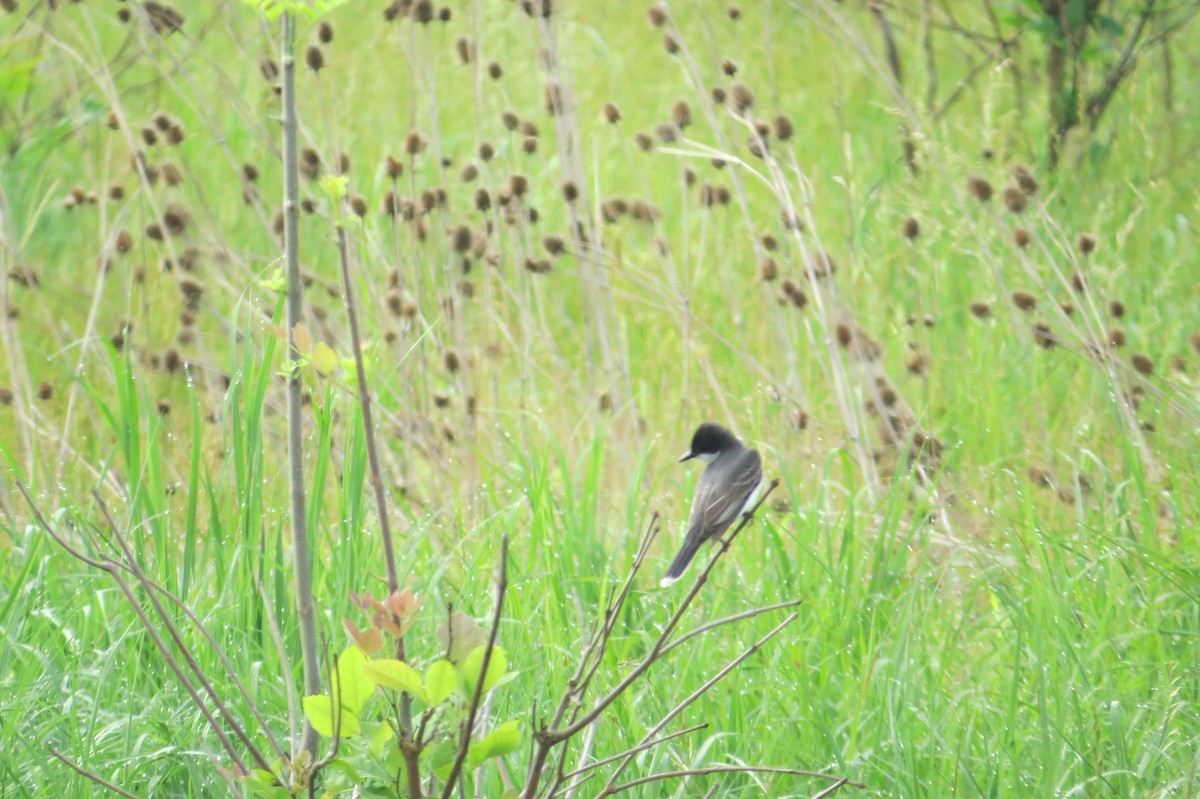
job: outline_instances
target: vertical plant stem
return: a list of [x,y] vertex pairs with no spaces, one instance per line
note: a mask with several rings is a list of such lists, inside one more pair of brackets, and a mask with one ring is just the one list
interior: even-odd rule
[[[307,529],[302,440],[302,389],[299,372],[293,372],[287,382],[288,463],[292,537],[295,561],[295,589],[300,632],[305,695],[320,694],[321,683],[312,588],[312,562]],[[286,314],[290,359],[299,358],[293,332],[302,314],[303,290],[299,267],[298,246],[299,195],[297,148],[297,122],[295,87],[295,21],[293,13],[285,12],[283,16],[282,70],[283,74],[283,153],[284,181],[285,259],[287,283]],[[305,718],[301,747],[315,763],[317,750],[317,733]]]

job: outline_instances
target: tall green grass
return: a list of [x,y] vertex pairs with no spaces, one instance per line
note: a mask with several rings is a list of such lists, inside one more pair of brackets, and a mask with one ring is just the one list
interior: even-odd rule
[[[384,23],[376,6],[353,2],[335,12],[326,69],[303,76],[302,146],[350,156],[350,189],[370,205],[351,254],[365,319],[402,575],[426,602],[408,651],[433,657],[435,621],[448,605],[485,618],[502,535],[510,536],[510,589],[499,637],[518,676],[489,711],[493,719],[520,718],[527,737],[561,690],[654,511],[666,521],[655,559],[625,607],[596,683],[603,693],[650,649],[678,594],[657,589],[657,573],[680,538],[697,472],[673,462],[699,420],[726,421],[759,449],[780,486],[706,586],[689,624],[801,597],[798,619],[676,722],[708,728],[641,755],[627,776],[723,761],[830,771],[867,784],[864,796],[1197,796],[1200,761],[1200,565],[1194,331],[1200,330],[1193,179],[1182,166],[1197,119],[1162,109],[1163,64],[1145,59],[1090,144],[1079,139],[1057,174],[1042,171],[1042,112],[1016,108],[1006,72],[982,73],[950,114],[924,128],[922,176],[905,173],[894,97],[857,47],[813,3],[747,5],[735,26],[719,4],[671,8],[705,84],[696,86],[636,5],[571,4],[560,32],[560,54],[575,96],[591,207],[615,196],[654,203],[658,222],[602,224],[605,301],[574,249],[543,275],[524,270],[546,234],[568,234],[554,121],[544,110],[537,31],[516,4],[455,4],[449,24]],[[185,32],[159,40],[89,3],[6,15],[0,45],[38,63],[18,105],[8,105],[0,179],[3,270],[37,269],[40,289],[0,277],[0,300],[20,312],[1,321],[0,382],[16,394],[0,411],[0,740],[0,796],[104,795],[49,755],[50,746],[140,796],[208,796],[226,792],[212,736],[110,580],[66,556],[35,526],[14,485],[23,480],[66,538],[107,537],[92,489],[103,495],[147,571],[205,622],[279,736],[288,735],[288,685],[299,682],[286,511],[279,297],[265,285],[280,249],[270,226],[278,201],[277,100],[256,70],[278,35],[240,3],[184,4]],[[935,500],[895,452],[895,474],[872,486],[860,471],[827,375],[826,330],[758,277],[754,239],[773,234],[782,274],[801,279],[800,253],[766,187],[744,174],[750,211],[700,205],[699,184],[730,185],[732,168],[634,146],[683,97],[693,106],[692,140],[716,144],[699,110],[726,56],[735,60],[763,118],[786,111],[798,126],[793,150],[812,187],[814,232],[838,263],[837,292],[882,350],[878,367],[943,447]],[[346,383],[309,375],[306,472],[322,635],[331,654],[344,645],[340,619],[358,619],[348,594],[387,591],[357,403]],[[1126,348],[1155,360],[1136,418],[1154,424],[1143,452],[1115,409],[1113,381],[1073,344],[1042,350],[1027,330],[1058,302],[1084,303],[1051,277],[1086,267],[1096,302],[1123,301]],[[594,731],[592,759],[618,752],[781,619],[771,613],[690,641],[613,707]],[[301,217],[313,336],[349,356],[330,226],[323,212]],[[391,184],[380,165],[413,128],[430,142],[396,185],[405,196],[442,186],[448,202],[425,217],[424,239],[377,212]],[[737,775],[641,788],[635,795],[813,796],[823,786],[792,778]],[[983,174],[1000,188],[1014,163],[1033,165],[1045,204],[1017,219],[966,197],[965,175]],[[474,210],[476,188],[500,189],[513,173],[528,176],[537,224]],[[1009,308],[1009,290],[1037,290],[1010,241],[1015,225],[1034,232],[1029,261],[1049,286],[1030,317]],[[183,184],[140,189],[127,162],[134,147],[181,167]],[[464,274],[446,231],[492,220],[489,253]],[[142,233],[169,202],[188,206],[194,222],[170,250]],[[102,247],[121,228],[134,234],[134,250],[109,257],[95,329],[84,329]],[[176,149],[135,143],[159,108],[178,118],[188,136]],[[925,80],[917,28],[900,27],[910,95]],[[389,311],[389,273],[399,268],[420,309],[413,320]],[[60,201],[75,184],[104,197],[117,180],[127,198],[64,210]],[[538,126],[536,156],[500,124],[506,108]],[[180,279],[204,283],[193,325],[180,321]],[[200,253],[196,273],[160,267],[190,245]],[[258,166],[257,205],[243,202],[242,162]],[[967,75],[967,59],[939,59],[943,87]],[[871,15],[838,6],[848,23],[872,43]],[[595,323],[609,323],[614,363],[601,365]],[[189,631],[205,669],[223,673],[207,641]],[[456,36],[475,36],[477,61],[457,63]],[[192,365],[172,373],[153,363],[170,348]],[[1084,230],[1101,243],[1085,264],[1073,244]],[[719,121],[751,167],[742,126]],[[493,769],[481,777],[482,796],[498,795],[503,780]],[[1178,97],[1197,88],[1193,72],[1175,69]],[[908,373],[914,345],[930,357],[924,375]],[[110,108],[131,121],[127,135],[104,126]],[[865,386],[872,367],[846,357],[845,368]],[[621,106],[620,125],[603,122],[605,100]],[[898,230],[909,215],[922,226],[911,243]],[[508,773],[522,775],[525,750],[507,758]],[[481,177],[464,184],[458,172],[473,160]],[[991,303],[986,320],[969,312],[973,301]],[[476,155],[483,140],[497,151],[487,164]],[[108,339],[131,321],[122,349]],[[1191,58],[1181,33],[1175,57]]]

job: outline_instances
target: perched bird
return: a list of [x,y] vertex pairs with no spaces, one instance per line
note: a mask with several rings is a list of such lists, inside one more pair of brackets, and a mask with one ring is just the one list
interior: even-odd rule
[[662,588],[671,585],[682,575],[703,543],[724,533],[736,519],[754,507],[765,485],[760,456],[756,450],[746,448],[731,432],[714,423],[704,422],[695,431],[689,451],[681,458],[680,463],[694,458],[708,463],[698,483],[687,532],[682,546],[660,582]]

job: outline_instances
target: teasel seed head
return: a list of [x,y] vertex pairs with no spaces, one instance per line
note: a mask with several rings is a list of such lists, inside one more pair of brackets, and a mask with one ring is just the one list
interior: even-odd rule
[[1038,322],[1033,325],[1033,330],[1035,341],[1038,345],[1047,350],[1053,349],[1057,341],[1056,337],[1047,323],[1043,322]]
[[1096,249],[1096,240],[1093,235],[1084,233],[1078,237],[1077,244],[1079,251],[1085,256],[1090,255]]
[[680,41],[672,34],[668,33],[663,36],[663,45],[666,52],[670,55],[674,55],[678,53],[680,49]]
[[573,203],[578,199],[579,193],[577,185],[572,181],[567,180],[562,184],[562,194],[567,203]]
[[606,101],[603,106],[603,114],[607,123],[611,124],[615,124],[621,120],[621,113],[618,106],[611,101]]
[[1026,167],[1018,165],[1012,169],[1012,175],[1018,186],[1023,193],[1027,195],[1032,195],[1036,193],[1039,187],[1038,183],[1031,173]]
[[738,70],[738,65],[731,59],[727,58],[722,61],[721,65],[722,73],[726,76],[731,77],[735,76]]
[[311,71],[318,72],[325,66],[323,53],[320,47],[316,45],[310,45],[306,51],[305,58],[306,64]]
[[1074,303],[1067,301],[1063,301],[1059,303],[1060,308],[1065,315],[1070,316],[1074,315],[1076,309]]
[[1126,332],[1121,326],[1114,326],[1108,330],[1108,341],[1109,345],[1115,348],[1119,348],[1124,346],[1126,342]]
[[54,390],[52,384],[46,381],[42,381],[37,388],[37,396],[39,400],[47,401],[53,398]]
[[538,141],[536,137],[529,136],[524,138],[522,144],[522,149],[525,154],[532,154],[536,153],[538,145]]
[[794,134],[794,127],[790,117],[783,114],[777,114],[773,121],[773,125],[775,137],[781,141],[787,141],[791,139]]
[[1003,200],[1006,207],[1011,213],[1018,214],[1022,213],[1025,209],[1026,205],[1026,194],[1019,188],[1015,186],[1008,186],[1003,193]]
[[410,131],[406,136],[404,142],[404,150],[407,155],[411,156],[415,156],[423,152],[426,146],[426,141],[423,135],[417,131]]
[[416,0],[411,9],[411,15],[413,20],[422,25],[426,25],[434,19],[434,8],[431,0]]
[[474,53],[474,48],[470,38],[463,36],[457,38],[455,43],[456,51],[461,63],[466,64],[470,63],[473,59]]
[[1150,357],[1142,353],[1135,353],[1130,356],[1130,363],[1134,370],[1140,374],[1148,376],[1153,374],[1153,362]]
[[656,28],[662,28],[667,20],[667,14],[666,9],[656,3],[647,9],[647,17],[651,25]]
[[328,44],[332,42],[334,37],[334,30],[331,24],[327,21],[322,21],[318,27],[317,37],[319,42],[323,44]]
[[990,183],[985,179],[979,176],[972,175],[968,177],[968,190],[975,198],[981,202],[989,202],[993,194],[993,189]]
[[158,139],[157,134],[153,128],[148,126],[141,129],[140,134],[143,142],[148,146],[154,146],[157,142]]
[[1030,312],[1036,308],[1036,299],[1034,295],[1026,291],[1020,290],[1012,292],[1011,298],[1014,305],[1020,310],[1024,312]]
[[126,230],[122,230],[117,233],[114,242],[114,248],[119,253],[126,253],[133,247],[133,239],[130,233]]
[[772,256],[764,256],[759,263],[759,273],[762,280],[769,282],[773,281],[778,277],[779,271],[777,261]]
[[673,104],[671,115],[673,124],[681,130],[686,128],[691,124],[692,118],[690,106],[685,100],[679,100]]
[[911,241],[918,237],[920,233],[920,226],[918,220],[913,217],[908,217],[903,221],[901,228],[901,232],[904,237]]
[[491,206],[491,200],[489,192],[485,188],[481,187],[475,192],[475,206],[477,210],[485,212],[489,210]]
[[645,152],[651,150],[653,146],[653,139],[647,134],[643,132],[639,132],[635,134],[634,139],[636,145],[641,151]]
[[727,98],[726,92],[724,88],[719,86],[716,86],[711,89],[711,97],[714,104],[719,106],[723,106]]
[[1110,314],[1115,318],[1119,319],[1123,317],[1125,312],[1124,304],[1118,300],[1112,300],[1109,305]]
[[990,306],[987,302],[979,301],[975,301],[970,304],[970,311],[976,318],[983,319],[989,317],[991,312]]
[[743,114],[754,107],[754,96],[750,89],[743,83],[736,83],[732,88],[731,93],[731,97],[735,109],[739,114]]
[[493,158],[495,153],[493,145],[490,143],[485,141],[480,144],[478,152],[480,157],[483,162],[487,163]]

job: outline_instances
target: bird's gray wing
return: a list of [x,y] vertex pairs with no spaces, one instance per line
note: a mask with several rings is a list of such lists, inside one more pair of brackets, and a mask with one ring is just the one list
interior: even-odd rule
[[706,472],[702,475],[693,506],[687,539],[696,539],[701,542],[721,533],[733,522],[746,501],[762,479],[761,459],[756,450],[745,449],[731,456],[735,459],[724,473],[732,477],[719,482]]

